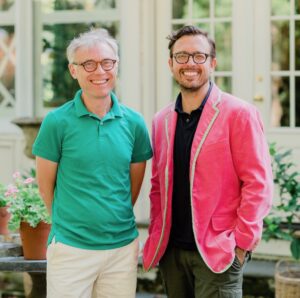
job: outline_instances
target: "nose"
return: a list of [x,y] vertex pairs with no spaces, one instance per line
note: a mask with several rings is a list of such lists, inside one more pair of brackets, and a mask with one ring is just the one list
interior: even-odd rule
[[195,65],[196,64],[193,59],[193,57],[191,54],[188,58],[188,62],[187,60],[186,64],[191,65]]

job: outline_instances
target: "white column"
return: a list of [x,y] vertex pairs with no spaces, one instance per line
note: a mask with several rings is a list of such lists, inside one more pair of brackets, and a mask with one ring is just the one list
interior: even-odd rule
[[[237,96],[249,101],[252,101],[253,91],[253,75],[254,67],[253,63],[254,59],[254,34],[253,30],[254,24],[254,1],[250,0],[233,0],[233,30],[232,34],[233,38],[233,48],[232,52],[233,62],[233,93]],[[218,45],[216,45],[217,49]]]
[[261,112],[266,128],[269,129],[270,127],[271,95],[271,79],[270,75],[271,65],[271,38],[270,5],[271,5],[270,1],[262,1],[257,0],[253,1],[255,5],[254,32],[255,39],[254,40],[254,94],[253,98],[254,102],[257,107]]
[[17,117],[33,116],[34,110],[33,74],[33,23],[32,0],[15,0],[16,18],[15,26],[16,42],[16,112]]
[[121,58],[120,73],[121,79],[119,83],[121,90],[121,101],[140,112],[141,110],[141,81],[141,70],[140,39],[141,41],[140,34],[140,0],[128,0],[126,1],[119,1],[120,17],[120,60]]
[[172,101],[172,76],[168,66],[169,52],[167,48],[168,46],[168,42],[166,38],[171,32],[172,6],[172,0],[166,0],[162,1],[160,0],[156,0],[156,61],[157,65],[156,72],[156,110],[159,110],[165,106]]
[[[140,83],[141,93],[141,111],[147,124],[150,134],[152,118],[155,112],[156,100],[156,73],[155,36],[155,0],[141,0],[141,14],[140,19],[141,23],[140,25],[141,37],[140,44],[141,48],[140,69],[142,79]],[[137,221],[146,221],[149,219],[150,209],[150,203],[149,199],[151,171],[151,162],[148,161],[142,189],[141,190],[139,198],[134,208]]]

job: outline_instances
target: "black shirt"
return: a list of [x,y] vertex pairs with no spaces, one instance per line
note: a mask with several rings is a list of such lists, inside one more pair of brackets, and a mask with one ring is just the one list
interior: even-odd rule
[[172,207],[172,224],[169,244],[176,247],[189,250],[196,250],[196,246],[192,226],[191,202],[190,195],[190,179],[189,175],[190,165],[190,156],[192,144],[195,132],[205,104],[208,98],[212,88],[212,83],[210,83],[209,89],[205,97],[200,106],[189,114],[182,111],[182,101],[181,92],[178,96],[176,102],[175,109],[178,114],[178,116],[175,133],[173,159],[174,163],[173,188]]

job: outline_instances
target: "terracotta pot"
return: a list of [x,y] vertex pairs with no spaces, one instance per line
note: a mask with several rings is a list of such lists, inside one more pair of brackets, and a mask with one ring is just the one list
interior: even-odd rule
[[46,259],[47,240],[50,231],[51,225],[44,222],[40,222],[34,229],[26,222],[21,222],[20,228],[20,232],[21,240],[23,248],[24,259],[35,260],[41,260]]
[[7,211],[7,207],[0,207],[0,233],[1,235],[5,235],[9,234],[8,225],[8,223],[10,216],[9,212]]

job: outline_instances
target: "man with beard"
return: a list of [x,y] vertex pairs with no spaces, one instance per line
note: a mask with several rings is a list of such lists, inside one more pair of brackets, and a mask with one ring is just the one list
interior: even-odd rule
[[176,101],[156,114],[153,121],[152,138],[154,154],[152,164],[152,186],[150,194],[151,208],[149,235],[144,248],[143,259],[145,270],[149,269],[158,263],[163,277],[168,298],[202,298],[227,297],[231,298],[242,297],[242,276],[244,267],[261,236],[264,217],[268,214],[271,204],[273,179],[267,143],[264,134],[262,121],[258,112],[254,106],[229,94],[223,92],[208,78],[217,65],[215,43],[206,33],[194,26],[186,26],[168,36],[170,53],[169,67],[181,90]]

